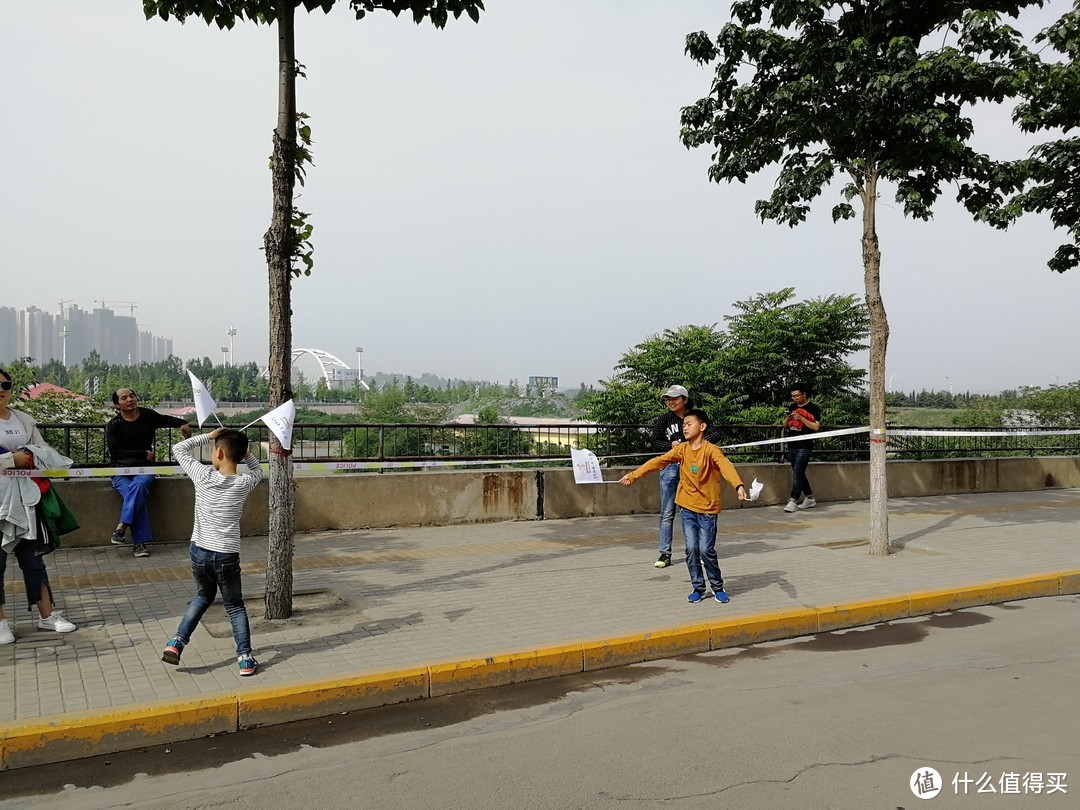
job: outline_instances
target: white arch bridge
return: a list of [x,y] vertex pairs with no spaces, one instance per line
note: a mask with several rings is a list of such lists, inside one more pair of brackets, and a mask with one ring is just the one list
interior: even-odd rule
[[[359,377],[359,370],[350,367],[338,357],[320,349],[296,348],[292,350],[290,376],[294,385],[303,382],[313,387],[317,385],[319,380],[323,380],[328,388],[333,390],[350,389],[358,384],[366,390],[370,387]],[[269,378],[269,368],[260,375]]]

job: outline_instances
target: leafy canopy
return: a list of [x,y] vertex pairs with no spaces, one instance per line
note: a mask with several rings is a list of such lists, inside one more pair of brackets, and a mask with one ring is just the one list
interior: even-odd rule
[[[725,317],[726,331],[710,326],[687,325],[650,336],[623,355],[609,380],[601,381],[604,389],[586,398],[583,406],[591,419],[608,424],[642,424],[657,418],[664,410],[659,394],[672,384],[686,385],[696,406],[704,407],[716,422],[770,423],[776,420],[794,382],[805,382],[815,393],[815,399],[851,400],[866,374],[848,363],[851,354],[864,349],[868,328],[866,308],[853,295],[835,295],[796,302],[793,287],[775,292],[764,293],[734,304],[736,313]],[[839,417],[839,409],[829,416],[832,424],[859,418],[860,408],[855,404],[853,412]]]
[[[237,21],[250,20],[258,23],[271,24],[276,20],[276,0],[144,0],[143,7],[147,19],[157,16],[166,21],[173,17],[183,22],[189,17],[197,17],[222,29],[231,29]],[[444,27],[451,15],[457,20],[464,12],[476,23],[484,9],[483,0],[348,0],[348,4],[358,21],[375,10],[386,10],[398,16],[404,12],[410,13],[415,23],[420,24],[426,17],[438,28]],[[321,9],[325,14],[344,0],[293,0],[293,8],[303,7],[309,12]]]
[[[879,177],[896,185],[895,198],[908,216],[928,220],[944,184],[975,177],[989,189],[1019,189],[1018,167],[998,165],[967,145],[974,128],[963,107],[979,102],[1000,102],[1020,91],[1024,76],[1014,67],[1026,54],[1019,31],[1001,22],[1000,14],[1015,15],[1023,6],[1042,5],[1042,0],[967,2],[938,0],[743,0],[732,5],[733,19],[713,41],[704,31],[689,34],[685,52],[701,65],[717,64],[710,95],[683,109],[681,136],[687,148],[710,145],[714,148],[709,175],[715,181],[741,181],[775,163],[780,169],[772,196],[755,204],[758,216],[794,226],[805,220],[811,204],[840,171],[849,179],[840,192],[845,200],[832,208],[833,220],[855,217],[850,201]],[[975,212],[987,204],[987,195],[971,192],[963,201]]]
[[1047,388],[1033,387],[1023,389],[1018,404],[1020,415],[1026,419],[1027,423],[1043,427],[1080,428],[1080,381],[1065,385],[1054,385]]
[[1035,43],[1043,47],[1036,62],[1026,65],[1027,80],[1023,88],[1023,99],[1014,109],[1013,120],[1024,132],[1037,133],[1058,130],[1064,136],[1033,147],[1028,158],[1011,164],[1013,170],[1024,174],[1030,183],[1006,202],[988,206],[982,217],[998,227],[1007,227],[1022,213],[1047,213],[1054,227],[1066,229],[1073,242],[1060,245],[1047,265],[1053,270],[1062,272],[1080,265],[1080,137],[1072,135],[1080,125],[1080,67],[1075,63],[1080,51],[1080,1],[1076,1],[1072,9],[1035,37]]

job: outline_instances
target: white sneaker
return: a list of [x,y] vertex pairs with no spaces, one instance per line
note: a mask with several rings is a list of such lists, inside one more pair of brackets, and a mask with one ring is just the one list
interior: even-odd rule
[[801,510],[813,508],[816,506],[816,500],[811,496],[809,496],[804,499],[802,503],[796,507]]
[[794,499],[789,499],[783,510],[788,513],[794,513],[798,507],[797,503]]
[[0,619],[0,645],[7,645],[15,642],[15,637],[6,619]]
[[48,618],[39,618],[38,623],[38,629],[51,630],[61,633],[68,633],[77,630],[76,626],[65,618],[60,611],[54,610]]

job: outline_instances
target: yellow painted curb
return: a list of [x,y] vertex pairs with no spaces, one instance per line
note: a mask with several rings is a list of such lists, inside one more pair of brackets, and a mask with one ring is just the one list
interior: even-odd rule
[[991,603],[998,603],[1033,597],[1058,596],[1059,592],[1060,576],[1056,574],[1044,574],[1019,579],[1001,580],[988,583],[991,587]]
[[981,584],[957,589],[909,593],[910,605],[910,616],[918,616],[986,605],[991,603],[992,590],[989,584]]
[[908,595],[901,595],[873,600],[824,606],[817,608],[818,620],[817,632],[826,632],[838,629],[867,625],[909,617],[911,613],[911,601]]
[[816,608],[802,608],[759,615],[710,621],[711,641],[711,649],[717,650],[816,633],[818,626],[818,616]]
[[582,644],[584,670],[589,671],[645,661],[676,657],[682,655],[710,651],[711,630],[708,624],[702,624],[600,640],[587,641]]
[[430,695],[427,666],[341,677],[241,693],[238,697],[237,728],[244,729],[283,723],[426,698]]
[[1080,570],[981,583],[952,590],[940,590],[716,620],[707,623],[617,637],[381,672],[374,672],[214,696],[137,705],[101,712],[80,712],[0,725],[0,770],[68,760],[250,728],[489,687],[812,634],[907,617],[980,606],[1014,599],[1080,593]]
[[1059,575],[1059,595],[1075,594],[1080,593],[1080,571],[1071,571],[1069,572],[1064,572]]
[[0,768],[9,769],[77,759],[98,754],[199,738],[219,733],[236,731],[237,725],[237,699],[232,694],[205,698],[157,702],[104,711],[88,711],[43,717],[32,723],[13,723],[0,726]]
[[474,659],[433,664],[428,667],[430,682],[430,693],[432,697],[576,673],[581,673],[583,666],[582,644],[570,644],[530,651],[512,652]]

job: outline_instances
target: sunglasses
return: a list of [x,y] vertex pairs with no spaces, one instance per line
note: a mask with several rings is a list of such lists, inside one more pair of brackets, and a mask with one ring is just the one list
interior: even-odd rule
[[8,380],[0,381],[0,390],[7,391],[12,390],[13,385],[12,381]]

